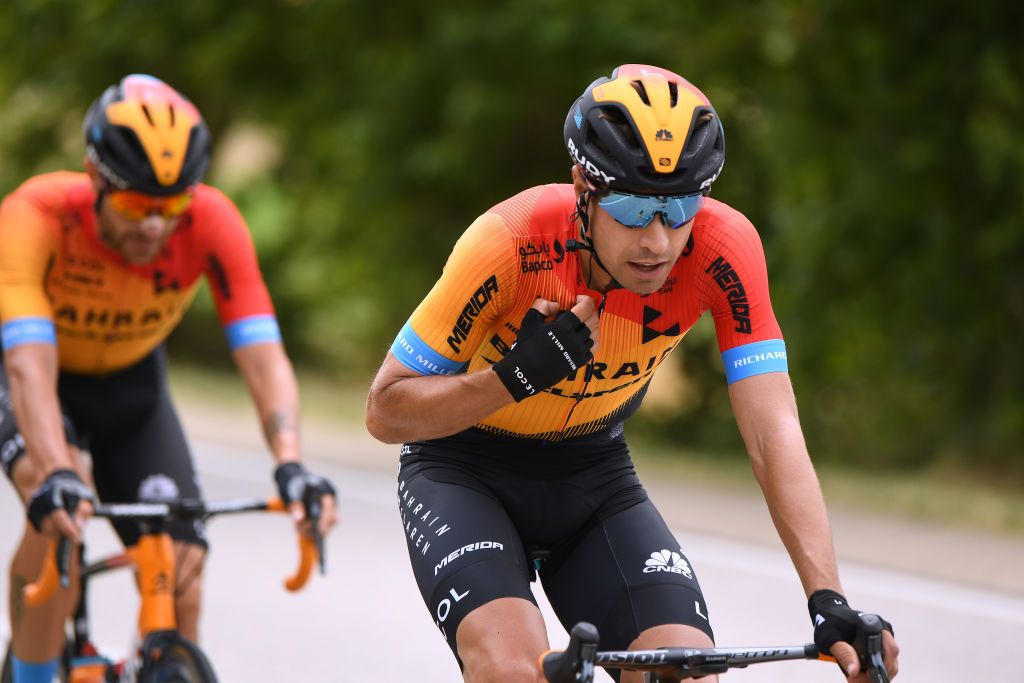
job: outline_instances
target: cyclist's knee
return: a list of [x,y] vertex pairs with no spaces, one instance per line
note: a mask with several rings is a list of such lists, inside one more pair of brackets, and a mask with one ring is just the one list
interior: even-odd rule
[[[709,648],[714,646],[712,639],[706,633],[692,626],[676,624],[667,624],[649,628],[640,633],[629,646],[629,650],[649,650],[667,647],[674,647]],[[623,671],[620,679],[621,683],[639,683],[643,680],[641,672]],[[720,679],[714,675],[700,680],[715,683]]]
[[677,624],[666,624],[649,628],[640,633],[637,637],[629,646],[629,650],[644,650],[668,647],[690,647],[695,648],[714,647],[714,642],[706,633],[692,626]]
[[[11,465],[10,478],[23,502],[27,502],[29,497],[45,482],[47,471],[26,453],[22,453]],[[91,487],[93,486],[91,473],[81,450],[69,444],[68,452],[74,469],[82,480]]]
[[511,681],[527,683],[542,681],[537,661],[539,656],[547,647],[546,631],[539,610],[531,602],[518,598],[503,598],[487,603],[468,614],[459,626],[456,639],[460,658],[463,663],[465,680],[469,683],[482,683]]
[[522,653],[515,656],[509,655],[497,657],[489,657],[479,652],[477,656],[472,657],[472,665],[464,659],[464,679],[466,683],[540,683],[544,681],[540,674],[537,658],[526,656]]
[[27,454],[23,454],[11,465],[10,478],[22,501],[27,501],[31,494],[41,486],[45,479],[45,471],[31,458]]

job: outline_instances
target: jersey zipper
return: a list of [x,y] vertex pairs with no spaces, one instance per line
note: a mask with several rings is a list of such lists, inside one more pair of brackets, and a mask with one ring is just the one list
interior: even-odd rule
[[[578,405],[583,401],[594,373],[594,365],[597,357],[593,355],[584,368],[585,376],[585,381],[582,389],[570,408],[566,416],[561,432],[564,433]],[[607,299],[608,293],[602,293],[600,301],[597,308],[597,314],[599,322],[599,332],[600,330],[600,323]]]

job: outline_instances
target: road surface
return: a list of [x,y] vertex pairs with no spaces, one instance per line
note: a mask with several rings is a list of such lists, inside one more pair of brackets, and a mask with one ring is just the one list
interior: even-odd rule
[[[297,557],[291,525],[283,516],[258,514],[214,519],[210,528],[212,549],[208,564],[201,638],[222,680],[227,683],[315,681],[338,682],[413,680],[426,683],[460,680],[458,670],[418,594],[408,563],[390,465],[368,467],[313,455],[313,467],[331,478],[339,487],[344,521],[328,542],[328,576],[315,578],[301,595],[287,594],[280,585]],[[902,650],[900,679],[909,683],[965,680],[1010,683],[1024,681],[1024,676],[1008,657],[1024,639],[1024,597],[1012,590],[998,591],[855,562],[842,563],[845,588],[858,606],[878,612],[894,623]],[[800,644],[810,639],[811,632],[800,585],[777,539],[743,540],[693,531],[702,521],[690,519],[683,529],[667,514],[702,583],[720,646]],[[247,444],[200,440],[195,444],[206,495],[211,498],[264,496],[272,493],[267,455]],[[129,647],[136,600],[128,573],[97,580],[92,597],[96,640],[111,654],[122,654]],[[728,683],[842,681],[837,669],[827,663],[803,662],[764,665],[728,674]],[[0,511],[9,522],[0,529],[0,548],[12,549],[20,529],[18,504],[10,487],[0,490]],[[116,547],[116,540],[102,521],[87,530],[91,555]],[[564,644],[567,638],[540,595],[553,646]],[[941,556],[924,558],[922,564],[960,562],[962,553],[951,544]],[[993,566],[1006,558],[990,557]],[[673,501],[658,502],[671,510]]]

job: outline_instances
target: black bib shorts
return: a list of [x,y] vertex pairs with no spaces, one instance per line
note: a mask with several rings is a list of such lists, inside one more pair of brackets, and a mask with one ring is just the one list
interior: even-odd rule
[[679,544],[649,499],[637,476],[620,428],[565,442],[499,439],[474,429],[450,437],[403,445],[398,482],[398,501],[415,578],[430,614],[457,658],[456,633],[461,620],[474,609],[498,598],[517,597],[536,603],[529,586],[537,575],[559,620],[568,631],[577,621],[589,621],[599,629],[601,649],[625,649],[643,630],[662,624],[683,624],[696,627],[714,639],[699,583]]

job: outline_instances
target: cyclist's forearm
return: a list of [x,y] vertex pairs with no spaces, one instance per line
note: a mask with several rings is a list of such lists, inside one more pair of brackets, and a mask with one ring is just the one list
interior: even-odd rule
[[234,354],[236,363],[244,379],[257,410],[267,444],[277,463],[301,460],[301,444],[299,428],[299,393],[297,380],[292,366],[280,344],[260,344],[238,349]]
[[19,430],[25,442],[27,456],[45,473],[60,469],[73,467],[66,440],[60,404],[57,393],[57,356],[55,348],[40,344],[31,344],[17,347],[6,352],[4,362],[9,381],[11,398]]
[[471,427],[503,407],[514,402],[512,397],[496,373],[488,369],[468,374],[448,376],[421,376],[397,378],[392,381],[382,381],[380,375],[371,390],[367,403],[366,416],[367,428],[374,437],[386,443],[403,443],[450,435]]
[[730,385],[730,395],[738,425],[750,456],[751,462],[776,528],[792,560],[807,594],[824,587],[841,591],[829,524],[822,494],[807,451],[789,378],[786,373],[766,373],[741,380]]
[[765,451],[756,456],[752,453],[752,465],[776,528],[794,564],[806,594],[825,588],[841,591],[829,522],[821,489],[807,453],[799,423],[782,428],[765,443]]

